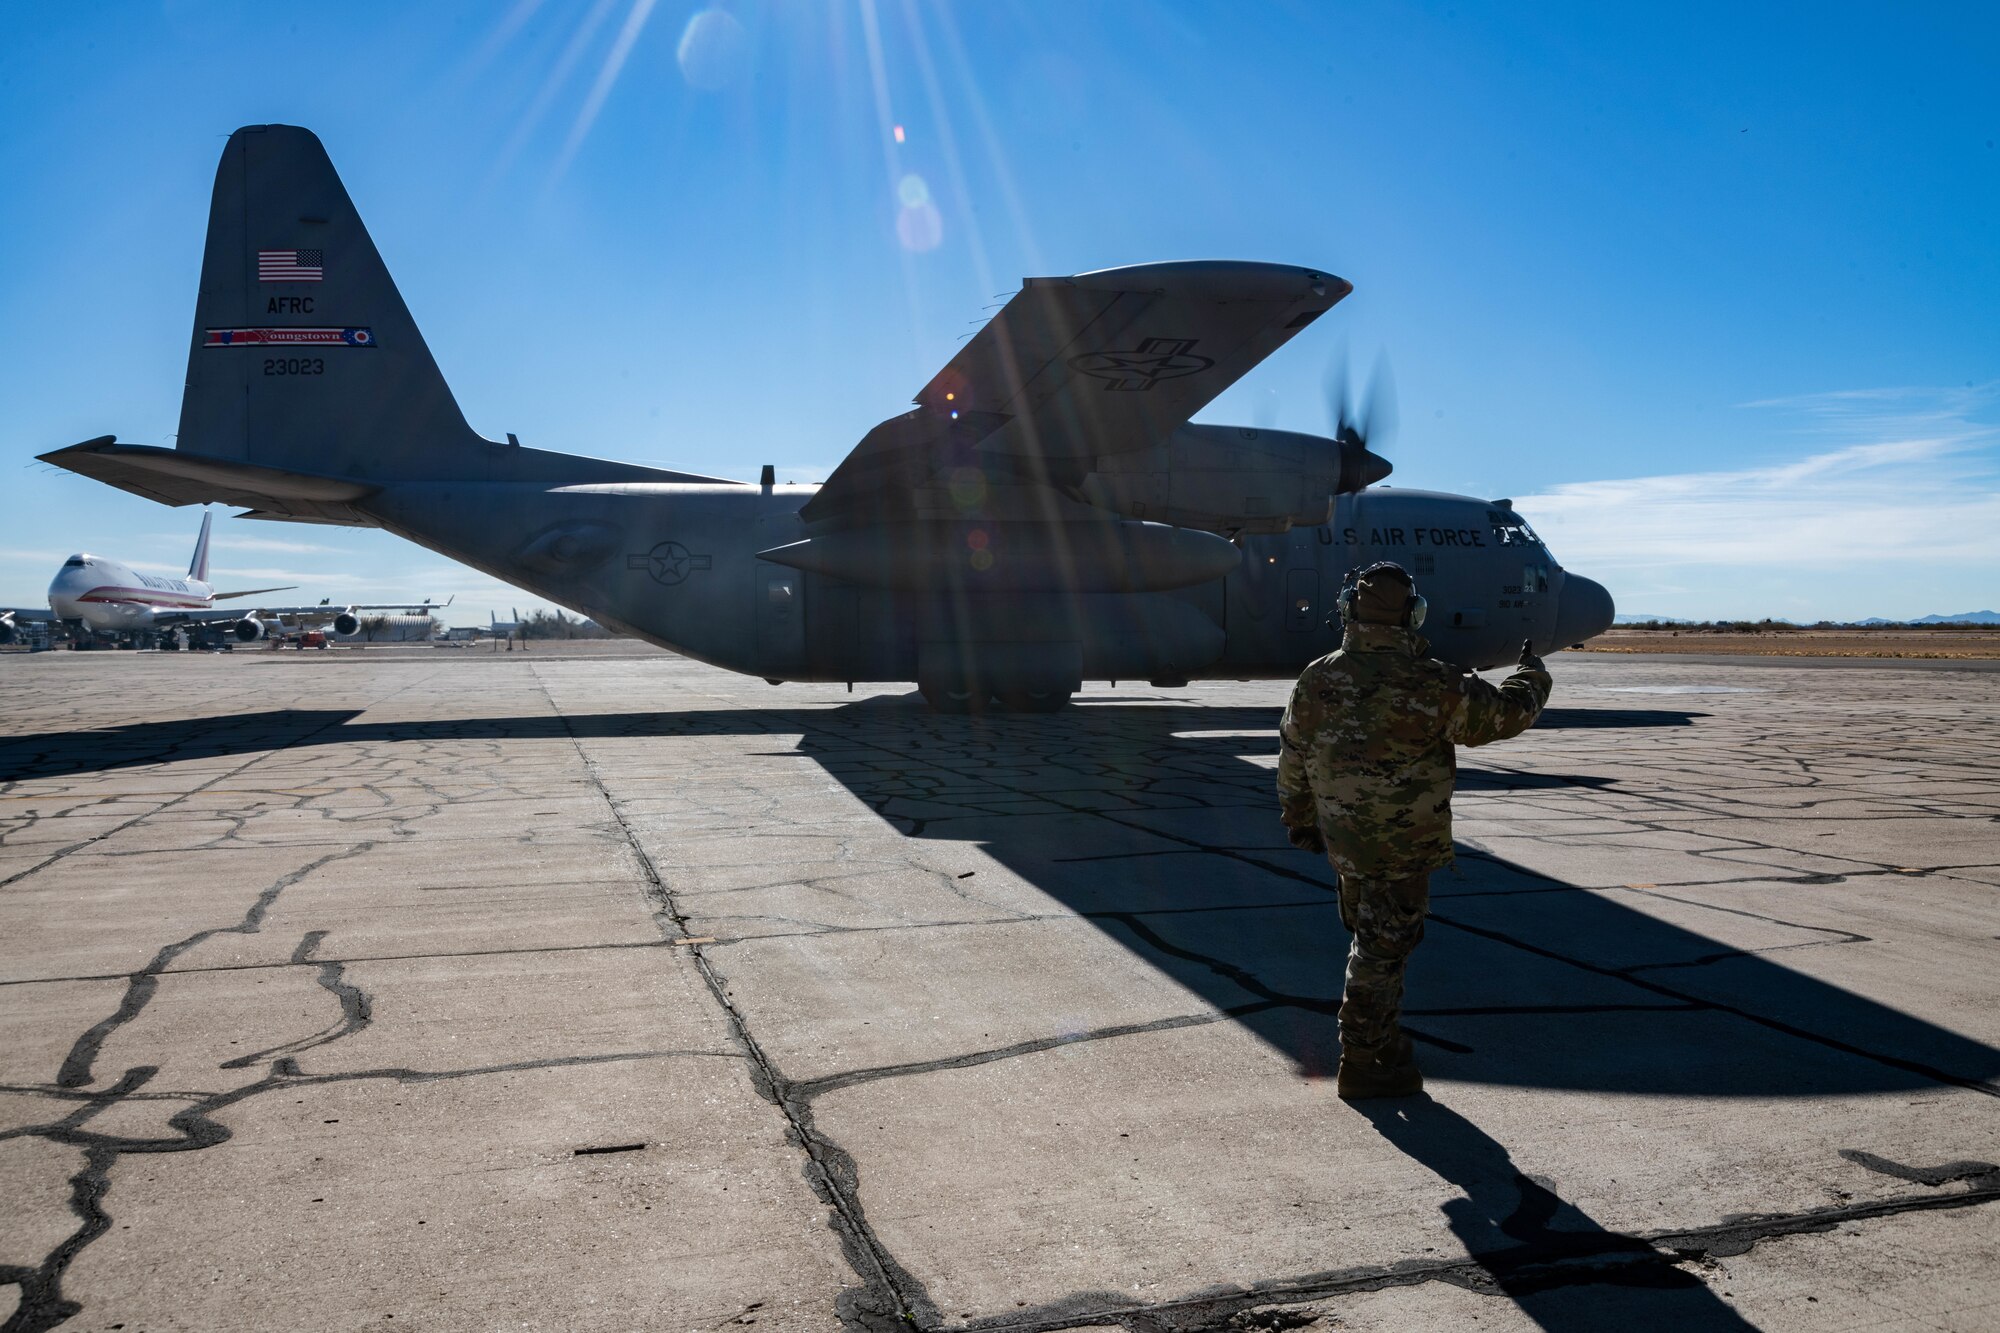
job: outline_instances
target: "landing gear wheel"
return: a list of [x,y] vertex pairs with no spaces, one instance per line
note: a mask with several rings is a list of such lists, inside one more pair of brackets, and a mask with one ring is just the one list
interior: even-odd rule
[[933,712],[944,714],[962,715],[985,710],[987,695],[970,689],[954,689],[932,684],[920,686],[920,692]]
[[999,700],[1008,711],[1019,713],[1054,713],[1068,705],[1073,692],[1065,690],[1015,690],[1003,692]]

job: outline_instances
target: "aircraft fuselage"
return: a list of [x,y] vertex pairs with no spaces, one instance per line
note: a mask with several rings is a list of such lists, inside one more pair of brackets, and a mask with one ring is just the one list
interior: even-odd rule
[[114,559],[80,554],[69,557],[48,588],[48,601],[52,614],[62,620],[79,622],[99,633],[136,633],[152,630],[160,615],[210,609],[213,604],[213,588],[201,580],[143,574]]
[[1236,539],[1242,557],[1226,576],[1163,591],[983,590],[970,572],[981,529],[975,521],[949,529],[966,547],[968,576],[923,587],[866,586],[758,558],[810,535],[798,512],[816,487],[618,483],[563,487],[529,483],[420,483],[389,487],[358,505],[390,531],[643,639],[724,668],[781,681],[908,681],[968,671],[1001,692],[1010,687],[1066,690],[1083,680],[1287,677],[1339,644],[1339,630],[1328,625],[1342,579],[1350,569],[1389,558],[1411,570],[1431,607],[1424,631],[1437,654],[1474,670],[1512,662],[1525,639],[1544,649],[1580,641],[1609,627],[1613,605],[1602,585],[1563,570],[1511,508],[1471,497],[1387,488],[1338,497],[1330,523]]

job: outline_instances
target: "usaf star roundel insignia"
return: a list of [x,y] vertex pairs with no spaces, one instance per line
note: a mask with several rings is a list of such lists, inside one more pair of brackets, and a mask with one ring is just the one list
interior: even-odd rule
[[1073,370],[1102,380],[1108,391],[1149,391],[1162,380],[1195,374],[1212,366],[1214,359],[1193,354],[1197,339],[1146,338],[1131,351],[1107,351],[1088,353],[1070,359],[1069,364]]
[[683,582],[691,572],[711,568],[711,556],[691,554],[680,542],[670,540],[657,543],[648,553],[628,555],[626,561],[628,569],[645,570],[658,584],[672,586]]

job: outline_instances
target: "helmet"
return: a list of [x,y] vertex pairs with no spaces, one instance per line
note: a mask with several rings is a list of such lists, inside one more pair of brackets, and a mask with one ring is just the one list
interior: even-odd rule
[[1350,573],[1343,584],[1337,603],[1341,619],[1347,623],[1387,624],[1414,630],[1424,624],[1428,602],[1416,592],[1413,577],[1397,563],[1384,561]]

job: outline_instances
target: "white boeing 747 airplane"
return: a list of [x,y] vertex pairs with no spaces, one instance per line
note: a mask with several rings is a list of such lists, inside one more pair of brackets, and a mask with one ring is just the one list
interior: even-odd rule
[[0,612],[0,643],[11,640],[22,623],[52,619],[75,624],[92,633],[139,636],[197,626],[226,626],[238,641],[251,642],[303,628],[330,627],[337,636],[348,637],[360,632],[360,612],[427,613],[443,605],[432,603],[373,605],[257,606],[241,610],[216,607],[214,603],[290,589],[282,586],[219,593],[208,581],[211,514],[205,514],[186,577],[176,578],[143,573],[118,560],[79,552],[67,559],[48,589],[48,612],[15,607]]

